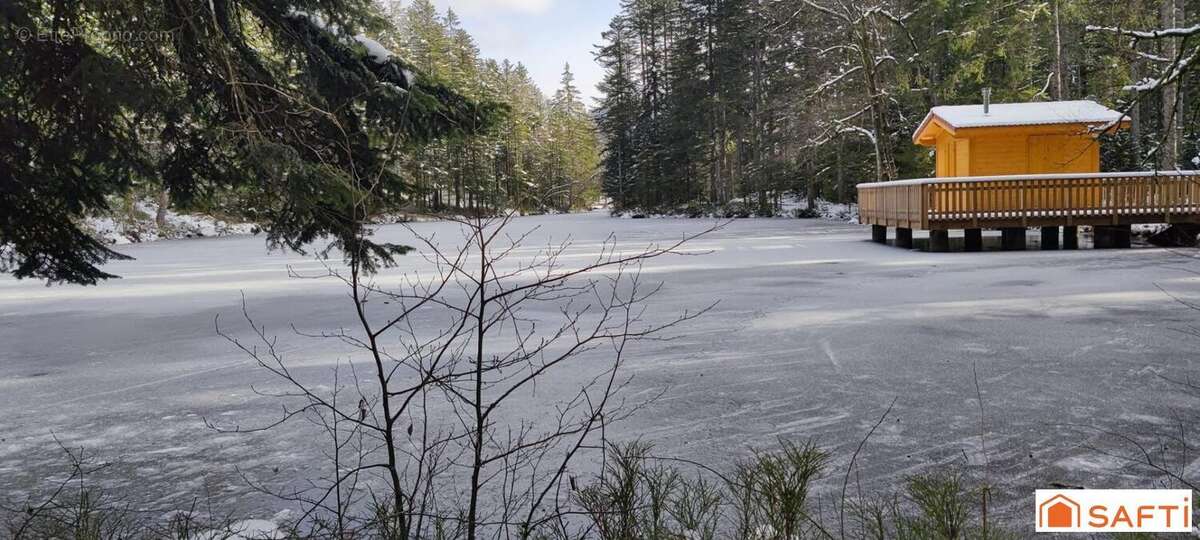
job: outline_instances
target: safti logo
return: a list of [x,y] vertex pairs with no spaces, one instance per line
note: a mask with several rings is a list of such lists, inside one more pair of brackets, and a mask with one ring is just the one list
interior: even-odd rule
[[1035,495],[1036,507],[1036,532],[1186,532],[1191,532],[1192,508],[1190,490],[1037,490]]
[[1079,527],[1082,514],[1080,505],[1072,499],[1060,493],[1053,496],[1038,504],[1038,528],[1059,529]]

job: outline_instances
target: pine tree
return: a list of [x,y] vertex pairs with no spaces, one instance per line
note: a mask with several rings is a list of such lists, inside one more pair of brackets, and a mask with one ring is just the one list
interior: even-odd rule
[[599,162],[598,158],[599,146],[594,123],[581,100],[581,94],[575,83],[575,79],[568,63],[564,68],[559,87],[550,103],[551,108],[549,122],[552,132],[552,160],[550,165],[552,182],[549,192],[555,208],[565,211],[582,206],[598,192],[595,182]]
[[[469,98],[504,104],[509,111],[492,132],[464,137],[449,138],[424,147],[405,157],[407,169],[420,188],[414,204],[417,210],[491,212],[509,208],[535,212],[551,208],[563,210],[583,206],[585,197],[597,195],[582,188],[595,172],[565,164],[586,162],[566,154],[588,145],[565,144],[568,139],[575,142],[587,140],[578,136],[590,129],[594,138],[594,120],[585,115],[586,108],[578,99],[578,89],[573,90],[572,122],[583,123],[561,134],[564,125],[555,114],[555,98],[545,99],[522,64],[481,58],[477,45],[451,9],[439,16],[432,2],[417,1],[403,8],[385,6],[384,11],[397,21],[393,32],[385,36],[385,43],[396,43],[421,65],[426,65],[448,85]],[[595,161],[598,150],[592,147],[590,159]],[[580,189],[558,189],[569,185]]]
[[634,133],[635,166],[632,172],[635,179],[635,194],[642,208],[658,208],[663,205],[672,188],[667,178],[664,155],[667,141],[664,116],[668,91],[667,74],[669,63],[669,48],[674,36],[672,28],[677,0],[627,0],[628,23],[638,50],[636,72],[639,77],[639,92],[640,114]]
[[673,207],[693,201],[704,195],[697,181],[709,175],[708,167],[719,150],[707,136],[712,130],[712,115],[703,113],[714,107],[716,101],[710,93],[713,83],[709,61],[711,57],[705,37],[710,31],[713,19],[707,16],[706,6],[711,0],[697,2],[684,0],[677,11],[681,33],[673,44],[670,53],[671,62],[667,69],[670,92],[665,98],[666,103],[663,122],[665,137],[662,157],[669,187],[661,204]]
[[616,208],[636,207],[641,203],[636,198],[634,175],[635,155],[634,140],[639,110],[637,99],[638,90],[634,77],[634,51],[625,17],[619,16],[611,21],[608,29],[602,36],[606,43],[597,51],[597,60],[606,72],[599,86],[603,96],[597,111],[599,128],[605,139],[603,166],[603,191]]
[[[242,184],[273,196],[263,215],[270,243],[298,250],[322,237],[366,271],[390,262],[404,247],[370,242],[365,226],[372,212],[408,191],[409,186],[391,166],[395,148],[485,129],[500,109],[474,104],[447,87],[424,79],[417,67],[393,55],[364,33],[382,24],[367,0],[311,0],[288,5],[262,0],[219,0],[148,5],[131,0],[95,4],[61,0],[22,0],[6,6],[0,77],[5,115],[0,152],[0,246],[0,268],[21,277],[90,284],[112,276],[97,265],[121,256],[90,238],[73,223],[87,211],[106,208],[108,196],[126,190],[136,178],[159,178],[178,199],[186,200],[221,185]],[[69,38],[22,43],[16,29],[39,33],[72,28]],[[149,35],[169,36],[171,41],[103,39],[132,29]],[[153,143],[165,150],[153,158],[147,150]]]

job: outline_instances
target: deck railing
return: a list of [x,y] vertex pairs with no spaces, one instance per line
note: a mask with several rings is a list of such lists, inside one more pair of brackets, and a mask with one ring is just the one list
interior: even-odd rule
[[1200,222],[1200,171],[1173,171],[1169,172],[1134,172],[935,178],[858,184],[860,222],[867,224],[929,230],[1046,226],[1057,225],[1114,225],[1138,223]]

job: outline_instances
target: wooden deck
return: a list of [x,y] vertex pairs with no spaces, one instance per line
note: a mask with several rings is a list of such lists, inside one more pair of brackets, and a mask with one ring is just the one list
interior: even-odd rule
[[1174,171],[1027,175],[1015,176],[937,178],[858,184],[860,222],[864,224],[922,230],[933,230],[1091,225],[1095,226],[1158,223],[1200,222],[1200,171]]

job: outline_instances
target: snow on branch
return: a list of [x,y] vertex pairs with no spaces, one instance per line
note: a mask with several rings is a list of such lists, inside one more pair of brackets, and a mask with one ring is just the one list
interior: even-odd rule
[[1132,38],[1134,43],[1141,40],[1179,39],[1181,43],[1179,53],[1174,59],[1164,58],[1134,50],[1140,57],[1161,64],[1166,64],[1160,76],[1147,78],[1130,85],[1124,86],[1123,90],[1139,93],[1151,92],[1178,83],[1183,76],[1193,65],[1200,54],[1200,48],[1192,48],[1189,52],[1182,47],[1189,37],[1200,35],[1200,24],[1189,27],[1169,28],[1144,31],[1091,25],[1086,27],[1086,31],[1107,33]]
[[857,133],[865,135],[873,143],[877,142],[874,132],[858,126],[849,123],[871,110],[871,105],[867,106],[842,118],[834,120],[825,126],[824,131],[819,135],[809,139],[803,147],[806,148],[814,148],[822,146],[830,142],[837,136],[846,133]]
[[1167,63],[1172,61],[1167,58],[1153,54],[1141,51],[1136,51],[1136,55],[1141,58],[1157,63]]
[[847,51],[856,54],[860,51],[859,47],[855,44],[835,44],[835,45],[822,49],[811,49],[815,51],[817,56],[822,56],[822,57],[831,52],[838,51]]
[[853,125],[846,125],[838,128],[837,133],[858,133],[869,139],[873,144],[877,143],[876,135],[871,131],[861,127]]
[[[297,9],[293,7],[289,11],[286,16],[293,18],[306,20],[317,28],[335,35],[344,44],[351,45],[347,38],[362,46],[367,52],[367,57],[375,64],[379,66],[387,66],[392,59],[400,57],[379,42],[361,33],[348,37],[339,25],[327,21],[322,15]],[[413,86],[417,81],[415,74],[409,69],[401,68],[398,73],[403,80],[403,84],[407,87]]]
[[830,16],[846,22],[851,22],[851,18],[846,14],[839,13],[832,9],[818,4],[810,0],[802,0],[803,3],[816,10]]
[[1086,26],[1086,30],[1090,32],[1102,32],[1115,34],[1138,39],[1149,39],[1153,40],[1165,38],[1178,38],[1187,37],[1200,34],[1200,24],[1194,26],[1185,28],[1173,28],[1144,31],[1131,30],[1114,27],[1106,27],[1091,25]]
[[856,66],[848,70],[842,72],[833,78],[822,83],[812,92],[810,93],[810,97],[820,95],[831,87],[833,87],[853,74],[862,70],[862,66]]
[[1156,79],[1152,78],[1148,78],[1134,84],[1123,87],[1125,91],[1146,92],[1153,91],[1166,85],[1175,84],[1186,72],[1196,60],[1198,55],[1200,55],[1200,49],[1195,49],[1190,55],[1175,62],[1168,68],[1162,77]]
[[871,110],[871,105],[867,105],[859,110],[847,116],[840,119],[834,121],[834,123],[839,125],[847,123],[852,121],[866,113]]

